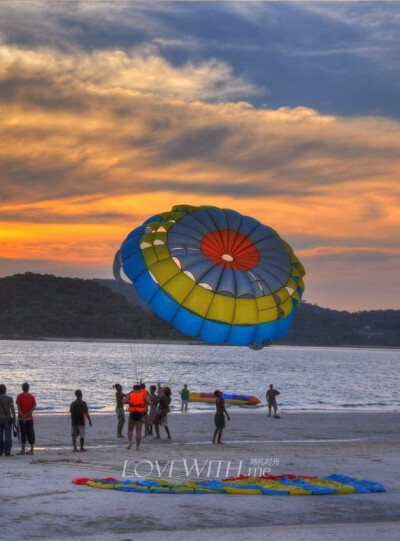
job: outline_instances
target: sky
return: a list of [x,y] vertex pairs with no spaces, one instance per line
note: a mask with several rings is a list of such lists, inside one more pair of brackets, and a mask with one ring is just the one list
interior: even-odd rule
[[400,308],[400,4],[396,2],[228,2],[42,1],[0,1],[0,276],[32,272],[84,278],[111,278],[114,254],[129,232],[153,214],[169,210],[174,204],[211,205],[237,210],[275,229],[291,246],[306,269],[304,301],[328,308],[351,311]]

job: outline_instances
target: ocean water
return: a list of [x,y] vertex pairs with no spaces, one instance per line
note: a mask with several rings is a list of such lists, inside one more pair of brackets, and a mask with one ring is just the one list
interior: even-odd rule
[[[119,382],[127,393],[138,380],[142,380],[148,385],[159,382],[170,385],[173,392],[173,409],[181,407],[178,392],[186,382],[191,391],[213,392],[217,388],[228,393],[239,393],[257,396],[261,401],[260,407],[265,408],[265,394],[270,382],[281,392],[278,401],[281,411],[298,410],[357,410],[400,411],[400,350],[392,349],[294,347],[271,346],[258,351],[237,347],[201,346],[134,342],[24,341],[0,340],[0,381],[6,384],[8,393],[15,397],[20,392],[22,382],[28,381],[38,403],[38,412],[67,412],[74,397],[74,390],[80,388],[91,410],[102,412],[114,411],[115,403],[113,384]],[[213,409],[213,405],[190,403],[190,411]]]

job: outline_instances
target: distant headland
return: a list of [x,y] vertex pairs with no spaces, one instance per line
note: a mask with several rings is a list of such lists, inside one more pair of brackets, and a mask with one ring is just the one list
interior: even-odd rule
[[[16,339],[65,338],[169,340],[187,341],[192,339],[180,333],[150,311],[146,304],[136,295],[132,287],[114,280],[65,278],[42,274],[26,273],[0,278],[0,338]],[[293,325],[287,337],[273,343],[285,345],[400,347],[400,310],[378,310],[353,312],[333,310],[302,302]]]

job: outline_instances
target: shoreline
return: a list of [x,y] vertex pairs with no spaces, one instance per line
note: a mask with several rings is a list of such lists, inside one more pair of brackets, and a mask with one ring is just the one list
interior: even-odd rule
[[[321,409],[282,408],[278,410],[279,415],[285,416],[295,414],[301,415],[308,414],[355,414],[393,414],[400,413],[400,409],[371,409],[356,407],[341,407],[343,408]],[[237,406],[227,405],[228,412],[232,413],[265,415],[267,411],[267,404],[253,408],[241,408]],[[68,410],[55,411],[35,409],[35,416],[52,416],[69,415]],[[189,409],[188,413],[195,415],[208,414],[214,412],[215,408],[214,404],[209,404],[210,408],[194,409]],[[115,408],[99,410],[90,407],[90,414],[100,416],[115,415]],[[183,415],[179,408],[175,408],[168,414],[173,415]]]
[[[22,341],[45,342],[71,342],[94,343],[124,343],[176,345],[189,346],[214,347],[236,347],[225,344],[213,344],[192,340],[158,340],[140,339],[118,338],[94,338],[72,337],[10,337],[0,336],[0,341]],[[303,344],[271,344],[264,349],[271,348],[278,348],[282,347],[295,348],[313,348],[322,349],[326,348],[333,349],[337,348],[342,349],[364,349],[387,350],[400,350],[400,346],[378,345],[354,345],[350,344],[332,345],[317,345],[311,344],[307,345]]]

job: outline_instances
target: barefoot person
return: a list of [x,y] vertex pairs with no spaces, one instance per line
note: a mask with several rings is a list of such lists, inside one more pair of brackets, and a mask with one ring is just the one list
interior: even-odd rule
[[88,407],[86,402],[82,398],[82,392],[79,388],[75,392],[76,400],[71,403],[70,408],[72,430],[71,434],[72,436],[73,448],[74,452],[78,452],[77,443],[77,437],[80,436],[80,451],[82,452],[87,450],[84,448],[85,430],[85,422],[87,418],[90,427],[92,427],[92,422],[89,413]]
[[147,395],[144,394],[139,384],[133,386],[133,390],[124,399],[124,403],[128,403],[129,419],[127,436],[128,434],[128,443],[127,450],[131,449],[132,445],[133,431],[135,428],[136,436],[136,450],[139,450],[142,437],[142,429],[145,417],[147,406]]
[[214,393],[214,395],[216,398],[216,413],[214,419],[216,429],[215,427],[214,435],[212,441],[214,443],[220,444],[224,443],[221,440],[223,430],[225,427],[225,415],[227,419],[230,422],[230,417],[225,407],[225,403],[223,397],[223,393],[217,389]]
[[149,409],[147,418],[146,423],[146,435],[153,435],[153,425],[157,412],[158,407],[157,402],[158,396],[157,398],[156,389],[157,389],[155,385],[150,385],[150,392],[148,396],[149,402]]
[[159,427],[163,426],[167,434],[167,438],[171,439],[170,431],[168,425],[168,413],[170,412],[171,394],[171,390],[168,386],[161,389],[161,390],[156,402],[158,405],[157,413],[155,418],[154,425],[156,433],[156,439],[160,439],[160,432]]
[[125,422],[125,414],[123,406],[123,401],[125,397],[122,386],[118,383],[113,386],[116,391],[115,395],[116,401],[116,413],[118,421],[117,428],[117,437],[123,438],[122,430]]
[[187,384],[184,384],[183,390],[182,388],[180,392],[179,391],[181,398],[181,412],[187,412],[188,410],[188,405],[190,394]]
[[16,404],[18,408],[18,415],[21,440],[21,451],[16,454],[20,455],[24,455],[27,440],[30,445],[30,450],[25,453],[29,454],[34,454],[34,449],[35,437],[33,416],[32,414],[36,407],[36,401],[34,396],[29,391],[29,384],[26,382],[22,384],[22,393],[19,394],[16,399]]
[[0,384],[0,456],[4,454],[7,456],[12,456],[11,452],[12,444],[12,424],[16,425],[16,415],[12,397],[6,394],[7,390],[5,384]]
[[268,412],[268,417],[271,417],[271,412],[273,408],[274,411],[274,417],[277,418],[277,410],[278,408],[276,398],[280,393],[280,392],[273,388],[273,384],[270,384],[269,389],[266,394],[266,399],[267,399],[269,414]]

